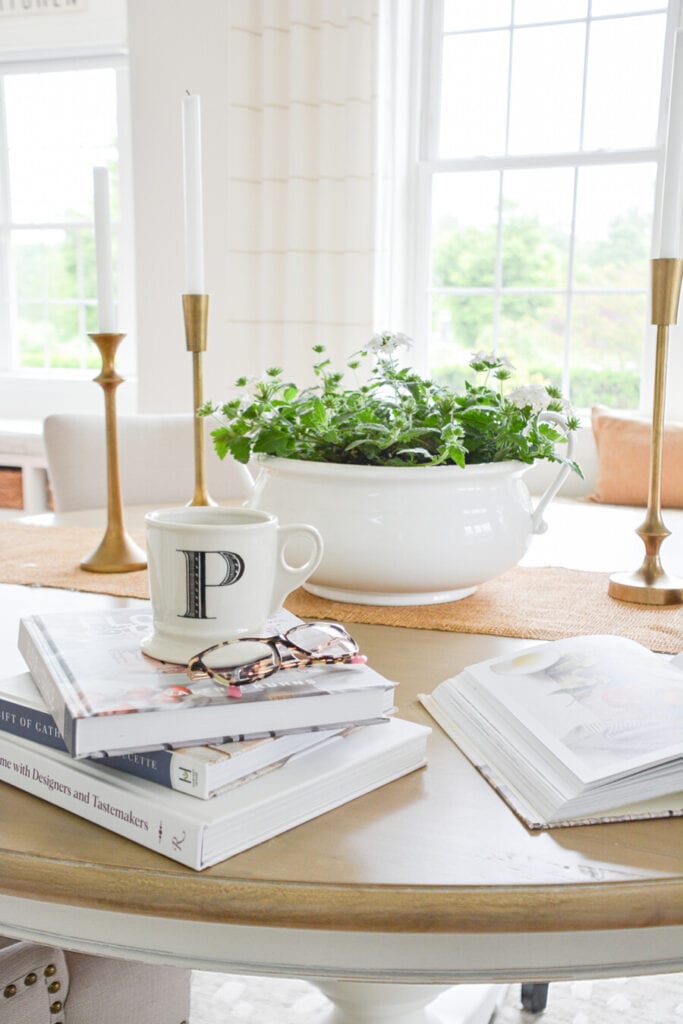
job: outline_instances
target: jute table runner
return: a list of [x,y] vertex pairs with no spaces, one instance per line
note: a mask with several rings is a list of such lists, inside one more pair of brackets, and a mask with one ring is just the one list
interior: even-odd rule
[[[537,639],[552,639],[581,634],[610,633],[632,638],[654,650],[677,654],[683,647],[683,611],[682,607],[659,608],[618,602],[607,595],[608,574],[551,567],[537,568],[517,567],[479,588],[475,594],[461,601],[429,606],[370,606],[327,601],[297,589],[288,599],[285,606],[300,617]],[[10,522],[0,523],[0,582],[60,588],[148,599],[147,571],[118,574],[99,574],[82,571],[78,564],[102,539],[102,529],[70,527],[47,527]],[[144,537],[137,533],[135,540],[144,544]]]

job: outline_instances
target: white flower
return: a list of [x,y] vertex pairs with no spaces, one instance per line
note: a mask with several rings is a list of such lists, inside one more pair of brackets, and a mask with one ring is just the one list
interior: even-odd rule
[[550,399],[550,397],[545,387],[539,384],[531,384],[513,389],[508,396],[510,401],[517,407],[521,409],[530,407],[533,413],[538,413],[547,409]]
[[385,353],[391,354],[401,348],[410,349],[413,343],[411,339],[406,335],[398,332],[394,333],[386,331],[373,335],[367,346],[367,350],[376,354]]
[[482,349],[472,354],[470,358],[470,365],[478,364],[490,369],[499,369],[511,371],[515,368],[507,356],[501,355],[494,352],[485,353]]

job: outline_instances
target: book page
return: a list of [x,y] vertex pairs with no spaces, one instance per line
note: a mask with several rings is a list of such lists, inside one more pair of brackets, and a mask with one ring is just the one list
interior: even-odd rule
[[516,718],[586,784],[683,755],[683,671],[634,642],[617,636],[586,636],[533,646],[513,657],[500,658],[468,668],[466,674],[508,713],[506,719]]

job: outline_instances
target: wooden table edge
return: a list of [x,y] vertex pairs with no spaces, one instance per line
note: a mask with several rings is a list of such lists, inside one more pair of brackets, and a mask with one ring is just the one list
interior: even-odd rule
[[95,909],[185,920],[243,925],[338,931],[488,934],[498,933],[603,930],[641,928],[683,925],[683,879],[675,877],[645,880],[516,886],[415,887],[383,885],[334,885],[236,880],[176,867],[167,872],[33,856],[0,849],[0,889],[5,895]]

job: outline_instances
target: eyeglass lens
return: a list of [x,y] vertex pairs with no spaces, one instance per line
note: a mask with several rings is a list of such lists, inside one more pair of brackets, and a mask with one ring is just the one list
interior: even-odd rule
[[355,653],[358,649],[356,643],[344,628],[334,623],[314,622],[312,623],[303,623],[292,628],[285,634],[288,640],[307,653],[311,655],[319,654],[332,657],[338,657]]
[[[252,682],[270,675],[281,663],[275,640],[268,642],[255,639],[245,639],[218,645],[202,654],[202,664],[213,677],[237,684]],[[344,628],[336,623],[301,623],[290,629],[284,636],[287,642],[303,653],[312,657],[341,658],[355,654],[358,649],[357,644]]]
[[277,654],[268,643],[251,640],[246,640],[222,645],[205,653],[202,657],[202,661],[206,669],[212,673],[221,674],[226,674],[237,679],[247,676],[247,670],[256,667],[260,670],[274,669],[277,664]]

